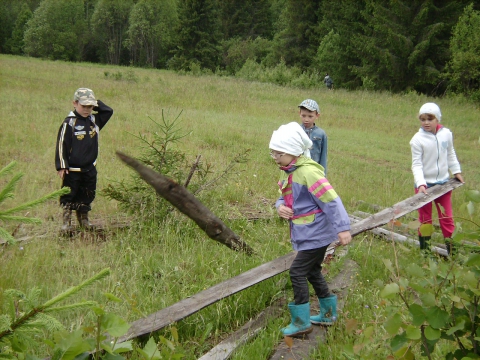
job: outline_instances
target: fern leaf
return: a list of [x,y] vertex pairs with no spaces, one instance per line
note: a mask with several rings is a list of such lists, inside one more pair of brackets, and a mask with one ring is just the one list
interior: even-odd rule
[[23,174],[16,174],[7,184],[4,188],[0,193],[0,204],[8,198],[12,198],[14,197],[14,193],[13,192],[16,186],[19,181],[23,176]]
[[36,200],[31,201],[8,210],[2,212],[3,215],[6,215],[32,208],[51,199],[56,198],[62,195],[66,194],[70,192],[70,189],[67,187],[62,188],[62,189],[55,191]]

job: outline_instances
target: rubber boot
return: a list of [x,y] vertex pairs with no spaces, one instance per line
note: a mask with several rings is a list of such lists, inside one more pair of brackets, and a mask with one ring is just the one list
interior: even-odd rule
[[456,250],[453,243],[451,238],[445,238],[445,242],[447,253],[450,257],[451,256],[456,254]]
[[291,316],[291,323],[286,327],[281,330],[284,336],[294,337],[304,335],[310,333],[313,329],[309,320],[310,316],[310,303],[308,303],[297,305],[293,302],[288,305]]
[[310,322],[315,325],[332,325],[336,321],[337,317],[337,296],[333,294],[325,298],[318,298],[319,301],[320,311],[318,315],[312,316],[310,318]]
[[430,241],[431,237],[429,236],[419,236],[420,248],[422,250],[429,250],[430,248]]
[[88,212],[76,210],[76,214],[79,226],[86,229],[93,229],[93,225],[89,222],[88,213]]
[[62,231],[65,232],[69,232],[73,230],[71,223],[72,210],[68,208],[63,208],[63,224],[61,228]]

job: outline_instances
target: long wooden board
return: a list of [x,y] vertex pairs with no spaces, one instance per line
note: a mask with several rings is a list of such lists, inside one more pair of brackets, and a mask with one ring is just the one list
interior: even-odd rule
[[[156,331],[172,323],[180,320],[218,301],[288,270],[296,254],[293,252],[264,264],[198,293],[146,317],[133,322],[127,334],[119,339],[118,342],[124,341]],[[351,229],[352,236],[388,223],[391,219],[395,219],[415,210],[448,192],[463,185],[455,179],[451,179],[447,183],[430,188],[427,195],[421,193],[409,198],[356,223],[352,224]]]

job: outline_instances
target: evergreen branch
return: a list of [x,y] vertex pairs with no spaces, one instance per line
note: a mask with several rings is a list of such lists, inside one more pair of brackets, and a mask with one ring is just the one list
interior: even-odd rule
[[62,306],[48,308],[44,310],[44,313],[57,312],[58,312],[66,310],[73,310],[89,308],[90,308],[99,304],[98,303],[94,301],[87,301],[79,303],[78,303]]
[[53,192],[40,198],[23,204],[11,209],[2,212],[3,215],[5,215],[13,213],[18,211],[22,211],[34,207],[51,199],[56,198],[62,195],[66,194],[70,192],[70,189],[67,187],[65,187],[61,189]]
[[47,331],[52,331],[64,329],[64,327],[61,322],[52,316],[48,315],[44,313],[38,313],[36,317],[22,326],[21,331],[24,332],[25,330],[29,332],[38,332],[39,328],[43,328],[49,330]]
[[0,317],[0,331],[4,331],[9,329],[11,321],[11,317],[6,314],[1,314]]
[[19,173],[14,176],[7,184],[4,189],[0,192],[0,204],[8,198],[12,198],[14,197],[14,193],[13,192],[16,186],[19,181],[23,176],[24,175]]
[[42,222],[42,220],[38,218],[31,218],[20,216],[7,215],[3,215],[1,211],[0,213],[0,220],[7,221],[16,221],[29,224],[41,224]]
[[80,284],[69,289],[53,298],[45,303],[39,307],[43,310],[73,295],[94,283],[95,282],[100,280],[110,274],[110,269],[106,268],[95,275],[89,279]]
[[13,161],[4,167],[5,168],[0,169],[0,176],[6,175],[7,174],[11,172],[16,165],[16,161]]
[[88,279],[79,285],[75,286],[60,294],[45,303],[39,307],[33,309],[19,318],[11,324],[9,329],[0,332],[0,342],[2,337],[6,337],[10,336],[18,329],[24,326],[30,326],[32,321],[35,321],[35,319],[38,315],[43,313],[54,304],[59,302],[73,295],[87,287],[97,281],[100,280],[110,274],[110,269],[106,268],[95,275],[89,279]]
[[7,231],[4,228],[0,227],[0,239],[2,239],[6,241],[9,245],[12,245],[16,243],[16,241],[14,237]]

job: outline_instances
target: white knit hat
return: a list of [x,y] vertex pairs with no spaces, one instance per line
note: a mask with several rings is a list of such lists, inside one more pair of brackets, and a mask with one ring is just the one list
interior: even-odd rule
[[269,148],[276,151],[282,152],[296,156],[303,154],[310,158],[309,149],[313,144],[301,126],[297,122],[292,122],[285,125],[280,126],[278,130],[274,131],[270,141]]
[[420,108],[418,116],[420,117],[420,115],[425,114],[431,114],[435,116],[440,123],[441,121],[441,117],[442,117],[440,109],[438,105],[434,103],[426,103]]

